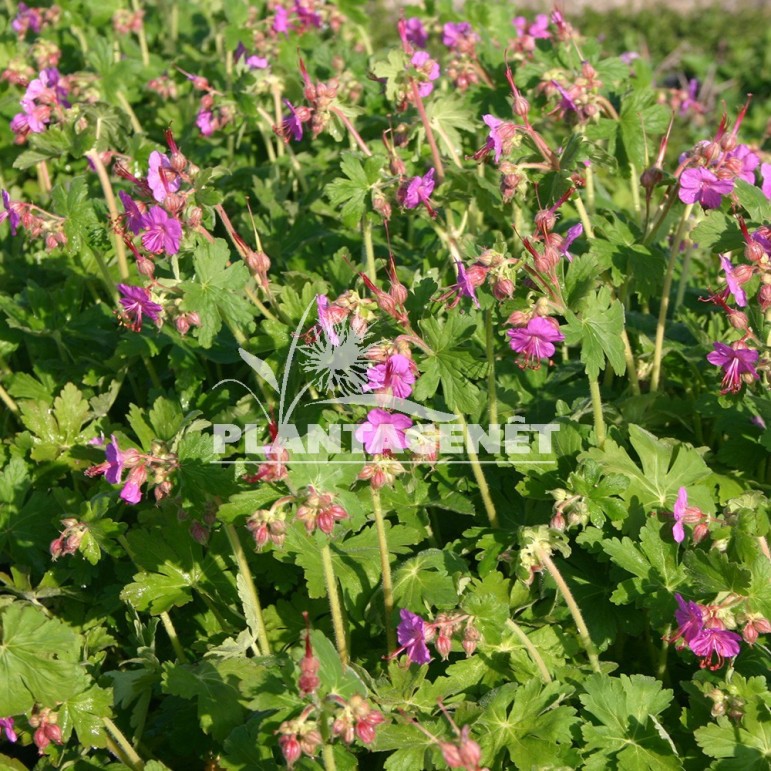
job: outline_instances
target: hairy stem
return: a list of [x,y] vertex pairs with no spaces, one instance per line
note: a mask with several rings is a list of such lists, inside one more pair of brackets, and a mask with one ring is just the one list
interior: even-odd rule
[[[118,211],[111,183],[106,169],[96,149],[92,149],[85,154],[95,168],[111,218],[111,222],[116,222],[118,218]],[[129,270],[124,243],[121,237],[111,228],[113,241],[119,268],[120,279],[127,282],[129,278]]]
[[108,732],[115,741],[124,756],[118,758],[133,771],[142,771],[144,768],[144,763],[137,753],[134,748],[124,735],[111,719],[103,716],[102,721]]
[[270,655],[270,647],[263,617],[262,608],[253,576],[249,567],[247,559],[238,534],[234,526],[230,523],[225,523],[223,527],[236,560],[238,570],[243,582],[244,590],[247,594],[254,612],[256,629],[250,631],[256,635],[259,646],[253,645],[253,649],[256,655]]
[[19,408],[16,402],[10,395],[2,385],[0,385],[0,399],[7,407],[12,413],[17,414],[19,413]]
[[544,661],[536,647],[528,637],[524,630],[514,621],[510,617],[506,621],[507,626],[509,627],[523,644],[531,658],[537,667],[545,683],[552,682],[552,678]]
[[321,551],[323,569],[332,619],[336,646],[344,668],[348,663],[349,656],[346,636],[336,579],[333,566],[330,547],[326,542]]
[[376,279],[376,269],[374,249],[372,233],[372,225],[366,213],[362,216],[361,225],[363,244],[363,249],[366,265],[367,276],[374,282]]
[[423,125],[431,152],[435,171],[438,183],[442,181],[445,175],[444,168],[441,157],[431,124],[427,116],[423,102],[419,92],[418,85],[414,79],[410,79],[410,83],[414,102]]
[[325,771],[336,771],[336,764],[334,756],[334,746],[331,744],[324,744],[322,750],[322,758]]
[[388,650],[392,651],[396,649],[396,636],[393,624],[393,613],[394,607],[393,588],[390,564],[390,559],[384,518],[379,490],[372,488],[371,493],[377,533],[382,575],[382,584],[384,600],[385,621],[386,635]]
[[603,411],[599,382],[597,378],[588,377],[593,411],[595,435],[597,445],[601,450],[604,445],[606,434],[606,428],[604,420]]
[[342,110],[337,107],[331,106],[330,111],[340,119],[357,145],[367,157],[371,157],[373,154],[350,120],[344,113]]
[[554,580],[566,603],[576,625],[579,636],[595,672],[601,673],[598,655],[578,605],[562,575],[548,553],[539,550],[539,559]]
[[491,527],[498,528],[500,525],[497,513],[479,460],[470,440],[468,425],[462,413],[456,408],[455,414],[463,429],[467,452],[474,476],[478,486],[488,518]]
[[594,238],[594,234],[590,219],[581,197],[577,194],[575,198],[572,201],[578,213],[583,226],[585,235],[589,238]]
[[486,337],[486,351],[488,367],[488,418],[490,425],[498,424],[498,413],[496,387],[495,358],[494,342],[493,315],[492,310],[488,310],[485,315]]
[[650,391],[654,393],[658,390],[660,379],[664,337],[669,305],[669,297],[671,290],[675,265],[688,224],[688,220],[694,204],[687,204],[684,209],[672,244],[663,287],[656,331],[653,362],[650,387]]
[[184,664],[188,663],[187,658],[170,616],[167,611],[160,613],[160,618],[179,663]]
[[[143,66],[148,67],[150,63],[148,46],[145,32],[144,21],[141,22],[137,33],[138,41],[140,48]],[[132,0],[132,7],[135,12],[139,11],[141,8],[139,0]]]

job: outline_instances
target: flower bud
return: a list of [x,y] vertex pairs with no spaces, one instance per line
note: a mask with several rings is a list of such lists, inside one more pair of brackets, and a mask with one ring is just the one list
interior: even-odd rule
[[403,306],[407,300],[409,295],[407,288],[402,283],[394,283],[389,289],[389,293],[397,305]]
[[387,199],[381,194],[373,195],[372,201],[374,210],[386,221],[390,220],[392,212],[391,206]]
[[279,746],[283,756],[290,768],[298,761],[302,753],[301,747],[295,735],[284,735],[279,738]]
[[643,171],[640,177],[640,184],[645,190],[649,192],[661,182],[664,177],[664,171],[656,166],[647,168]]
[[462,768],[466,765],[461,756],[459,748],[456,745],[449,742],[441,742],[439,746],[442,752],[443,758],[445,762],[451,768]]
[[180,334],[184,336],[189,331],[190,325],[185,313],[175,319],[175,326],[177,330]]
[[728,312],[728,320],[732,327],[740,331],[745,331],[748,329],[749,323],[748,319],[745,313],[732,309]]
[[768,310],[771,306],[771,284],[766,284],[764,283],[761,287],[758,295],[758,299],[762,309],[764,311]]
[[553,211],[546,209],[542,209],[536,213],[534,222],[537,228],[545,232],[551,231],[554,227],[556,223],[556,217]]
[[709,529],[707,523],[700,522],[694,526],[692,535],[694,543],[697,544],[706,538],[709,533]]
[[516,327],[523,327],[527,325],[532,318],[533,314],[529,312],[517,310],[511,313],[506,322],[506,324]]
[[466,272],[468,282],[475,288],[480,286],[486,281],[487,269],[484,265],[477,263],[468,268]]
[[750,240],[745,244],[744,255],[749,261],[756,263],[761,261],[765,255],[765,251],[761,245],[761,244],[754,240]]
[[514,284],[512,279],[502,277],[495,280],[492,290],[494,297],[500,301],[508,299],[513,295],[514,289]]
[[437,652],[442,659],[447,659],[451,650],[451,638],[441,632],[436,639],[435,645]]
[[474,741],[464,737],[461,742],[459,749],[459,753],[462,761],[465,764],[466,768],[478,768],[481,758],[481,747]]

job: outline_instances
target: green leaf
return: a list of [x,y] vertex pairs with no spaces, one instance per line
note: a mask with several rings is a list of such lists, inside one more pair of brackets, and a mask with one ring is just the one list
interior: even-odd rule
[[645,167],[646,160],[646,140],[651,141],[666,130],[669,119],[669,110],[662,104],[650,104],[653,98],[653,91],[646,90],[633,92],[623,98],[619,119],[619,127],[620,135],[628,161],[635,166],[638,172]]
[[103,748],[107,746],[107,740],[103,720],[112,716],[113,693],[111,689],[107,689],[94,686],[66,701],[60,706],[59,717],[60,721],[65,727],[69,722],[76,732],[79,744],[86,747],[96,747]]
[[396,605],[419,613],[424,611],[426,607],[435,607],[444,610],[454,608],[457,604],[458,594],[452,573],[462,575],[467,567],[464,562],[451,553],[436,549],[427,549],[419,553],[399,566],[393,576],[393,592]]
[[735,193],[740,203],[748,213],[753,221],[761,223],[766,223],[771,221],[771,203],[763,192],[761,188],[750,184],[744,180],[736,178],[735,183]]
[[596,379],[604,368],[606,357],[617,375],[622,375],[626,368],[623,343],[621,337],[624,327],[624,309],[619,300],[611,300],[611,293],[609,287],[602,287],[594,297],[587,297],[583,305],[583,310],[577,315],[568,310],[565,315],[568,325],[565,331],[565,340],[568,345],[581,344],[581,360],[585,364],[588,377]]
[[0,715],[17,715],[28,711],[37,703],[54,705],[67,700],[86,689],[88,681],[85,669],[80,662],[80,638],[61,621],[47,618],[41,609],[19,603],[13,603],[0,610],[2,633],[0,645],[0,681],[4,684],[0,691]]
[[695,588],[701,592],[709,593],[732,592],[743,596],[749,588],[751,580],[751,572],[737,564],[729,561],[726,554],[713,551],[706,552],[700,551],[687,551],[684,557],[684,561],[689,577]]
[[241,691],[241,681],[247,681],[257,676],[259,667],[252,659],[227,659],[220,661],[205,660],[195,665],[178,665],[168,664],[164,667],[163,686],[166,692],[187,699],[196,699],[198,716],[202,730],[222,742],[234,728],[243,724],[246,712]]
[[599,725],[583,724],[582,731],[591,762],[586,767],[607,768],[615,760],[619,769],[660,771],[683,768],[679,758],[673,755],[673,746],[668,736],[661,737],[661,725],[655,718],[665,710],[673,698],[672,691],[662,689],[661,683],[653,678],[641,675],[614,677],[594,673],[584,682],[585,692],[580,699],[586,710],[598,721]]
[[719,210],[713,210],[708,212],[691,233],[691,237],[699,246],[714,252],[725,252],[741,248],[744,243],[742,233],[734,217],[730,217]]
[[717,718],[716,722],[700,728],[694,732],[694,739],[708,757],[724,759],[720,764],[714,766],[722,771],[766,771],[771,753],[771,720],[756,721],[752,731],[741,725],[737,725],[727,717],[723,716]]
[[193,256],[196,280],[184,282],[181,286],[184,293],[182,305],[184,311],[197,312],[202,321],[197,333],[199,342],[203,348],[210,348],[223,323],[245,333],[253,327],[253,315],[252,308],[242,293],[247,284],[251,280],[248,269],[242,261],[230,266],[230,254],[226,241],[217,238],[213,243],[202,242],[197,246]]

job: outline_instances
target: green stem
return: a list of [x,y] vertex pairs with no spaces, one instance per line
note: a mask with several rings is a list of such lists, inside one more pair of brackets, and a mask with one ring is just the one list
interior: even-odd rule
[[[137,35],[140,48],[143,66],[148,67],[150,63],[149,54],[149,50],[145,33],[144,20],[142,20]],[[132,7],[135,12],[139,11],[141,8],[139,0],[132,0]]]
[[578,213],[582,223],[586,237],[591,239],[594,238],[594,233],[589,216],[582,200],[580,194],[576,194],[576,198],[572,201]]
[[120,89],[116,93],[116,98],[121,107],[128,116],[133,129],[136,134],[145,134],[144,130],[137,116],[124,93]]
[[0,399],[8,408],[12,413],[17,414],[19,413],[19,407],[15,401],[1,384],[0,386]]
[[507,626],[511,629],[522,643],[528,652],[531,658],[537,667],[545,683],[552,683],[552,678],[546,665],[538,650],[521,627],[509,617],[506,621]]
[[334,756],[334,746],[331,744],[324,744],[322,750],[322,758],[325,771],[336,771],[336,764]]
[[686,249],[681,269],[681,274],[673,310],[673,313],[676,313],[683,301],[686,288],[693,250],[693,246],[691,243]]
[[606,434],[606,428],[604,420],[602,403],[599,383],[597,378],[588,378],[593,411],[596,444],[601,450],[604,445]]
[[343,124],[356,144],[367,157],[371,157],[372,153],[366,143],[360,135],[353,124],[343,111],[333,105],[329,109]]
[[372,234],[372,225],[366,213],[362,216],[361,224],[363,243],[363,250],[365,258],[367,275],[374,282],[376,279],[376,269],[374,249]]
[[623,346],[624,344],[624,354],[632,392],[635,395],[640,395],[641,391],[637,371],[637,366],[626,329],[624,328],[621,335]]
[[659,656],[657,671],[657,679],[664,681],[667,676],[667,667],[669,643],[669,639],[673,625],[669,624],[666,628]]
[[445,175],[442,161],[430,121],[427,116],[421,95],[420,95],[417,82],[413,78],[409,78],[414,102],[425,130],[426,138],[430,148],[437,180],[439,183],[443,180]]
[[486,351],[488,367],[488,418],[490,425],[498,424],[498,414],[496,386],[495,360],[493,318],[492,310],[488,310],[485,315],[486,335]]
[[165,611],[160,613],[160,618],[175,653],[180,664],[187,664],[187,658],[172,621],[167,611]]
[[224,523],[223,528],[230,544],[234,556],[236,560],[238,570],[243,582],[243,587],[254,612],[256,629],[251,630],[256,637],[259,644],[259,649],[254,644],[253,649],[257,655],[270,655],[270,647],[265,626],[262,609],[257,590],[247,559],[238,534],[234,526],[230,523]]
[[105,727],[117,744],[125,758],[118,758],[133,771],[142,771],[144,768],[144,763],[131,744],[120,730],[109,717],[103,717],[102,721]]
[[634,164],[630,164],[630,186],[633,202],[633,207],[635,212],[639,217],[641,213],[641,202],[639,188],[640,183],[639,182],[638,173]]
[[[84,155],[89,158],[97,173],[112,222],[118,222],[118,211],[111,183],[106,169],[96,149],[92,149]],[[112,234],[121,280],[125,282],[129,280],[129,271],[125,248],[122,238],[111,228]]]
[[661,296],[661,301],[656,331],[652,372],[651,377],[650,390],[653,394],[658,390],[660,379],[663,348],[665,328],[669,305],[669,297],[672,285],[675,263],[677,259],[693,206],[693,204],[687,204],[684,209],[673,241]]
[[456,408],[455,414],[463,429],[466,447],[473,473],[479,489],[491,527],[498,528],[500,525],[497,513],[480,463],[477,455],[471,444],[467,423],[462,413]]
[[[271,86],[271,92],[273,99],[274,112],[276,124],[274,125],[281,127],[283,119],[282,96],[282,85],[280,80],[274,80]],[[286,151],[284,143],[280,138],[277,144],[277,151],[278,157],[283,157]]]
[[324,576],[329,602],[336,645],[343,667],[347,666],[349,657],[345,629],[336,581],[329,544],[325,543],[322,548],[321,553]]
[[578,605],[562,575],[548,553],[539,550],[538,557],[555,582],[562,595],[575,622],[580,639],[588,655],[591,665],[595,672],[602,673],[597,652]]
[[593,215],[595,211],[595,191],[593,169],[591,165],[586,167],[585,178],[586,203],[588,211]]
[[390,559],[384,518],[379,490],[372,488],[371,493],[376,525],[381,566],[383,595],[384,599],[385,621],[386,635],[388,650],[392,651],[396,649],[396,636],[393,624],[393,613],[394,607],[393,588],[390,564]]

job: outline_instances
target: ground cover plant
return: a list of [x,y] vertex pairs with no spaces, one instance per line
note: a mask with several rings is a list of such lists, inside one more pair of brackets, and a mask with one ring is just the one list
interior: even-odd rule
[[360,3],[301,1],[131,4],[74,0],[39,8],[9,1],[0,23],[0,400],[0,769],[467,769],[766,769],[771,758],[768,673],[771,600],[768,491],[771,484],[771,164],[767,83],[732,40],[724,57],[690,53],[662,62],[623,43],[635,35],[590,35],[560,11],[524,15],[505,3],[435,3],[368,14]]

